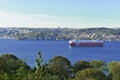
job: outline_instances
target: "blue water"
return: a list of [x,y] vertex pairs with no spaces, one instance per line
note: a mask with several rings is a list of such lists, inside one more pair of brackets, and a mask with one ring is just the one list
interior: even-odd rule
[[113,60],[118,61],[120,61],[120,42],[104,42],[104,46],[102,47],[77,47],[69,48],[68,43],[68,41],[30,41],[18,40],[20,41],[14,40],[0,40],[0,55],[7,53],[16,55],[17,57],[26,61],[27,63],[28,64],[33,67],[34,65],[35,67],[35,59],[37,55],[37,53],[40,49],[42,52],[43,61],[46,62],[52,58],[56,56],[63,56],[69,59],[73,64],[78,61],[81,60],[88,60],[86,61],[95,60],[103,60],[105,62],[109,62]]

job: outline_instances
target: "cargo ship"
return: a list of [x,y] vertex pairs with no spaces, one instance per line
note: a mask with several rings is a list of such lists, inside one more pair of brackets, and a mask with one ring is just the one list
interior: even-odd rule
[[93,47],[97,46],[95,47],[99,46],[103,46],[103,41],[99,40],[70,40],[69,42],[69,46],[73,47],[74,46],[89,46],[87,47],[92,46],[90,47],[94,46]]

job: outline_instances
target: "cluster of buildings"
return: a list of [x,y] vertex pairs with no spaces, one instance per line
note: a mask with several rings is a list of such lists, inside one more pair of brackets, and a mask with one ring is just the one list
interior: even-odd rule
[[119,29],[115,29],[101,28],[93,28],[81,29],[65,28],[0,28],[0,39],[8,39],[27,40],[33,39],[34,40],[63,40],[78,39],[83,40],[81,39],[88,40],[100,40],[115,41],[120,41],[120,31]]

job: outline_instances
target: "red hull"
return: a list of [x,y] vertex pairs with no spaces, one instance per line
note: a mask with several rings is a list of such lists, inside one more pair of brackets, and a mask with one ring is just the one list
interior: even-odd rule
[[80,43],[80,46],[103,46],[103,43]]
[[103,42],[101,41],[69,41],[69,45],[72,46],[94,46],[92,47],[97,46],[103,46]]

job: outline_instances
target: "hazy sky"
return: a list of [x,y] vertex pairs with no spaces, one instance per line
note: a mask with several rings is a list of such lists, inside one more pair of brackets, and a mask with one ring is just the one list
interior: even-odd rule
[[61,27],[77,28],[96,27],[120,27],[120,0],[0,0],[0,26],[5,27],[51,27]]

